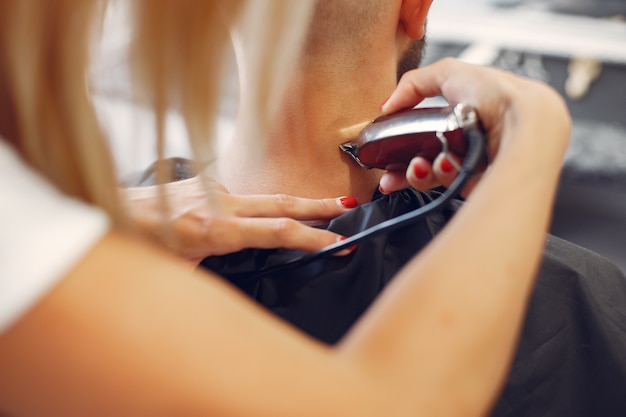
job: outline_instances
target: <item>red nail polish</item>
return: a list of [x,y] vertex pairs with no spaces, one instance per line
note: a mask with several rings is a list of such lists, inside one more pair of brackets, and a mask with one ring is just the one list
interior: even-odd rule
[[379,185],[379,192],[382,194],[386,194],[385,190],[382,188],[383,187]]
[[358,202],[356,198],[353,196],[348,196],[340,198],[340,202],[344,207],[349,208],[354,208],[358,206]]
[[[345,249],[351,252],[357,249],[357,244],[355,244]],[[339,241],[343,241],[347,239],[348,238],[344,236],[340,236]]]
[[416,178],[420,179],[424,179],[429,175],[429,171],[423,167],[419,165],[415,165],[413,169],[414,174]]
[[440,166],[442,171],[446,173],[450,173],[454,171],[454,167],[447,157],[444,157],[441,162]]

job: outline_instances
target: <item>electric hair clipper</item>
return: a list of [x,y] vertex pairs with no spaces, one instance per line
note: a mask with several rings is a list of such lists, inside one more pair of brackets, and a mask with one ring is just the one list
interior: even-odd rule
[[[377,168],[389,170],[405,170],[414,156],[423,156],[433,161],[439,153],[451,151],[464,158],[458,174],[450,186],[436,199],[416,209],[370,227],[352,236],[313,253],[309,253],[258,272],[257,277],[306,263],[342,250],[375,235],[391,232],[420,219],[432,212],[447,206],[451,199],[455,198],[475,172],[486,160],[486,152],[487,136],[481,126],[476,112],[473,108],[459,104],[453,107],[437,108],[423,108],[407,110],[390,115],[379,117],[365,126],[354,141],[341,144],[340,149],[352,156],[359,165],[365,168]],[[343,130],[346,136],[363,125],[355,125]]]
[[[453,107],[433,108],[418,108],[401,111],[397,113],[379,117],[364,127],[355,140],[339,145],[342,151],[352,156],[357,163],[364,168],[376,168],[388,170],[406,170],[412,158],[420,156],[432,161],[442,152],[451,152],[464,158],[468,153],[470,146],[467,136],[470,131],[483,133],[476,111],[470,106],[459,104]],[[484,142],[478,151],[482,153],[481,160],[485,153]]]

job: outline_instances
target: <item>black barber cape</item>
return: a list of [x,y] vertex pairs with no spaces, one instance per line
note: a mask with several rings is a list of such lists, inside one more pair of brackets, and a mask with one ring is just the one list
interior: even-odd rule
[[[542,264],[532,296],[515,358],[507,382],[493,411],[492,416],[616,417],[626,416],[626,279],[616,266],[594,253],[553,236],[548,236]],[[300,252],[289,250],[247,250],[223,256],[206,258],[200,265],[224,277],[269,310],[318,339],[331,344],[336,343],[367,308],[403,265],[426,245],[463,203],[455,201],[446,209],[391,233],[379,235],[359,243],[356,251],[344,257],[330,256],[261,276],[258,272],[299,256]],[[388,195],[376,194],[372,202],[356,208],[330,222],[327,228],[345,236],[351,236],[371,226],[421,207],[439,195],[435,192],[424,193],[408,189]],[[474,279],[469,272],[466,279]]]

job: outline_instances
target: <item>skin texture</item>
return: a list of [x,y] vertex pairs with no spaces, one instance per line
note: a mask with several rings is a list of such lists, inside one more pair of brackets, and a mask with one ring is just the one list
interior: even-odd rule
[[[235,252],[248,247],[267,248],[284,247],[308,251],[315,251],[338,241],[341,236],[319,229],[306,226],[302,222],[328,220],[344,213],[354,206],[354,199],[347,197],[315,199],[305,199],[284,194],[266,195],[232,195],[220,184],[208,178],[194,177],[189,179],[167,184],[161,188],[154,186],[119,190],[139,233],[156,241],[165,241],[169,250],[196,266],[204,257]],[[167,213],[161,210],[161,191],[168,200]],[[338,255],[345,255],[350,251],[342,251]],[[160,239],[166,235],[171,239]]]
[[[463,102],[476,106],[490,135],[490,148],[495,161],[446,228],[394,278],[380,298],[336,347],[324,346],[268,314],[215,276],[190,269],[184,262],[165,251],[116,232],[108,233],[35,308],[0,336],[0,410],[8,415],[109,416],[177,415],[284,416],[356,415],[361,416],[480,416],[486,413],[496,395],[510,362],[528,296],[540,257],[570,126],[568,111],[559,96],[547,86],[498,71],[449,60],[406,74],[382,111],[391,112],[417,104],[423,97],[441,93],[452,103]],[[352,166],[323,146],[316,155],[307,153],[298,166],[287,165],[281,175],[286,188],[303,189],[289,174],[306,175],[314,193],[348,188],[364,195],[375,187],[379,174],[351,182]],[[292,117],[280,127],[298,127],[315,115],[328,122],[314,132],[336,147],[327,129],[353,124],[367,113],[379,114],[378,104],[352,98],[352,106],[343,106],[343,92],[338,103],[284,115]],[[423,35],[419,28],[406,29],[417,13],[406,4],[417,5],[420,12],[428,2],[412,1],[389,6],[396,17],[390,37],[401,42],[390,54],[394,63],[410,39],[406,34]],[[389,66],[389,77],[363,64],[363,72],[354,77],[369,79],[371,99],[379,103],[395,88],[395,64]],[[318,98],[316,89],[350,90],[345,83],[308,81],[297,73],[293,83]],[[243,174],[257,174],[265,193],[282,185],[261,167],[252,167]],[[308,157],[333,170],[319,173],[306,165]],[[290,160],[279,151],[268,159],[269,165]],[[445,185],[449,179],[435,166],[430,174]],[[410,172],[402,180],[417,186]],[[380,75],[381,88],[371,81]],[[314,74],[326,70],[322,62]],[[295,141],[284,146],[305,145]],[[330,110],[349,109],[338,114]]]
[[[323,0],[311,28],[310,45],[306,46],[300,64],[292,78],[288,81],[287,94],[273,122],[262,164],[257,163],[258,155],[252,154],[235,137],[218,160],[219,167],[217,179],[232,193],[241,194],[264,193],[283,193],[311,198],[319,198],[337,195],[355,195],[360,203],[369,201],[377,187],[383,172],[378,170],[365,171],[338,150],[338,145],[348,140],[339,133],[344,128],[373,119],[381,114],[380,106],[396,87],[399,69],[405,70],[421,58],[427,14],[431,1],[384,2],[375,0],[357,4]],[[368,10],[353,17],[353,10]],[[361,24],[364,19],[369,25]]]

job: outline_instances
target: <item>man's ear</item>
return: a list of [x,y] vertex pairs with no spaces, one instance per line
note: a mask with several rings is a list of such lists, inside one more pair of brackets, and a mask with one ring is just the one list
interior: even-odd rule
[[412,40],[417,40],[422,39],[425,34],[425,27],[427,15],[433,0],[403,0],[400,13],[400,22],[404,27],[406,32]]

